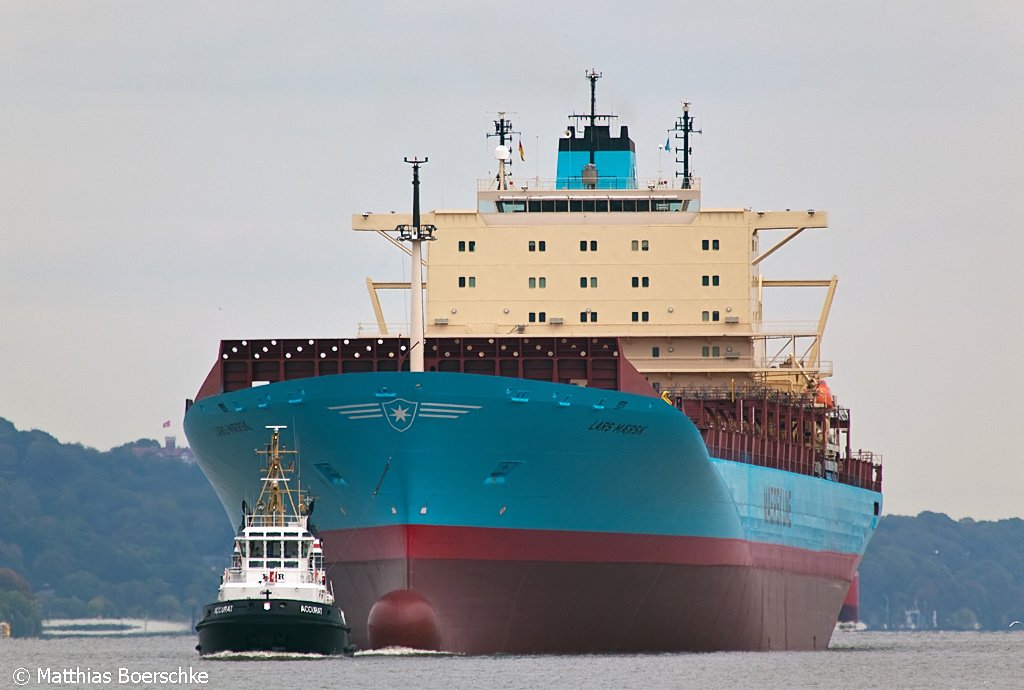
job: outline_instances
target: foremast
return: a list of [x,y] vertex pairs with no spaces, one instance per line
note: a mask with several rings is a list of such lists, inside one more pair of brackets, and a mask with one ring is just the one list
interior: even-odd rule
[[283,450],[280,445],[280,430],[287,427],[271,425],[272,435],[266,450],[255,450],[258,455],[266,456],[266,467],[261,469],[263,474],[261,491],[256,504],[254,513],[246,516],[246,526],[265,526],[284,527],[288,515],[296,517],[295,524],[299,524],[297,519],[301,517],[301,524],[305,527],[305,517],[309,509],[308,497],[304,497],[300,486],[293,490],[289,484],[289,475],[293,474],[295,469],[294,461],[285,468],[281,457],[298,455],[296,450]]

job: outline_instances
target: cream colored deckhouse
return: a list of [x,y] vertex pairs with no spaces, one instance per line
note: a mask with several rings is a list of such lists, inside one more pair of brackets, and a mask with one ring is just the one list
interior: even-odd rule
[[[571,128],[560,144],[557,180],[519,179],[507,174],[508,148],[499,145],[499,174],[478,184],[477,209],[432,211],[420,221],[437,227],[426,261],[426,338],[454,338],[466,336],[619,337],[624,356],[659,390],[757,384],[804,392],[831,373],[830,363],[820,360],[820,346],[837,280],[835,276],[825,279],[770,279],[761,274],[761,262],[809,228],[826,228],[827,214],[817,209],[785,212],[700,208],[700,181],[686,170],[678,177],[637,182],[631,142],[624,126],[619,137],[611,137],[608,126],[597,125],[578,137]],[[775,325],[763,319],[765,289],[784,287],[820,288],[823,308],[807,322]],[[410,215],[370,213],[352,216],[353,229],[384,234],[412,221]],[[621,159],[600,161],[575,173],[571,157],[580,147],[610,145]],[[389,333],[377,296],[379,288],[408,288],[409,283],[380,283],[366,279],[381,335]],[[674,132],[692,132],[687,107]],[[602,168],[626,174],[604,177]]]

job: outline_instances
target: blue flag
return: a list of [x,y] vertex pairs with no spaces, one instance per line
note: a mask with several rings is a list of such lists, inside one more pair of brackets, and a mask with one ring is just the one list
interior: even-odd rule
[[665,152],[669,151],[670,147],[670,140],[667,136],[664,148]]

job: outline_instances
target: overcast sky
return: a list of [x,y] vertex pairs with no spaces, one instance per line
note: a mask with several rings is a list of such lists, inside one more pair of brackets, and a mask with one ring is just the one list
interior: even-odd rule
[[527,150],[526,172],[553,178],[556,142],[570,113],[588,107],[586,68],[602,70],[598,108],[619,113],[637,143],[640,178],[656,177],[661,145],[683,98],[690,99],[702,130],[693,149],[706,207],[828,209],[832,228],[806,234],[763,265],[767,278],[841,277],[822,356],[834,361],[833,392],[852,410],[854,445],[885,454],[886,512],[904,514],[930,510],[987,519],[1024,515],[1024,453],[1017,442],[1024,406],[1020,277],[1023,243],[1019,222],[1024,173],[1024,4],[1016,0],[926,1],[550,3],[412,2],[51,2],[0,0],[0,358],[0,417],[102,450],[142,437],[160,438],[164,419],[180,437],[184,398],[194,396],[225,337],[344,337],[372,318],[363,281],[403,278],[404,258],[379,238],[350,232],[350,213],[409,209],[408,155],[425,155],[424,207],[473,207],[476,180],[494,167],[487,132],[496,111],[508,110]]

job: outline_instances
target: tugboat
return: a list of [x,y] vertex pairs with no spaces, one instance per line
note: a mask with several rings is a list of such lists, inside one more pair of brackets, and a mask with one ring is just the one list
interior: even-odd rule
[[323,547],[315,528],[309,521],[314,505],[313,499],[288,483],[296,464],[283,465],[282,456],[297,453],[280,447],[280,432],[285,426],[267,426],[273,433],[266,450],[255,452],[266,458],[266,466],[261,469],[262,487],[254,509],[242,502],[243,519],[235,538],[231,564],[223,573],[216,602],[206,605],[201,620],[195,625],[200,640],[196,648],[202,656],[228,651],[235,652],[266,651],[331,655],[350,654],[355,650],[349,641],[349,629],[342,610],[334,605],[333,588],[327,580],[323,564]]

